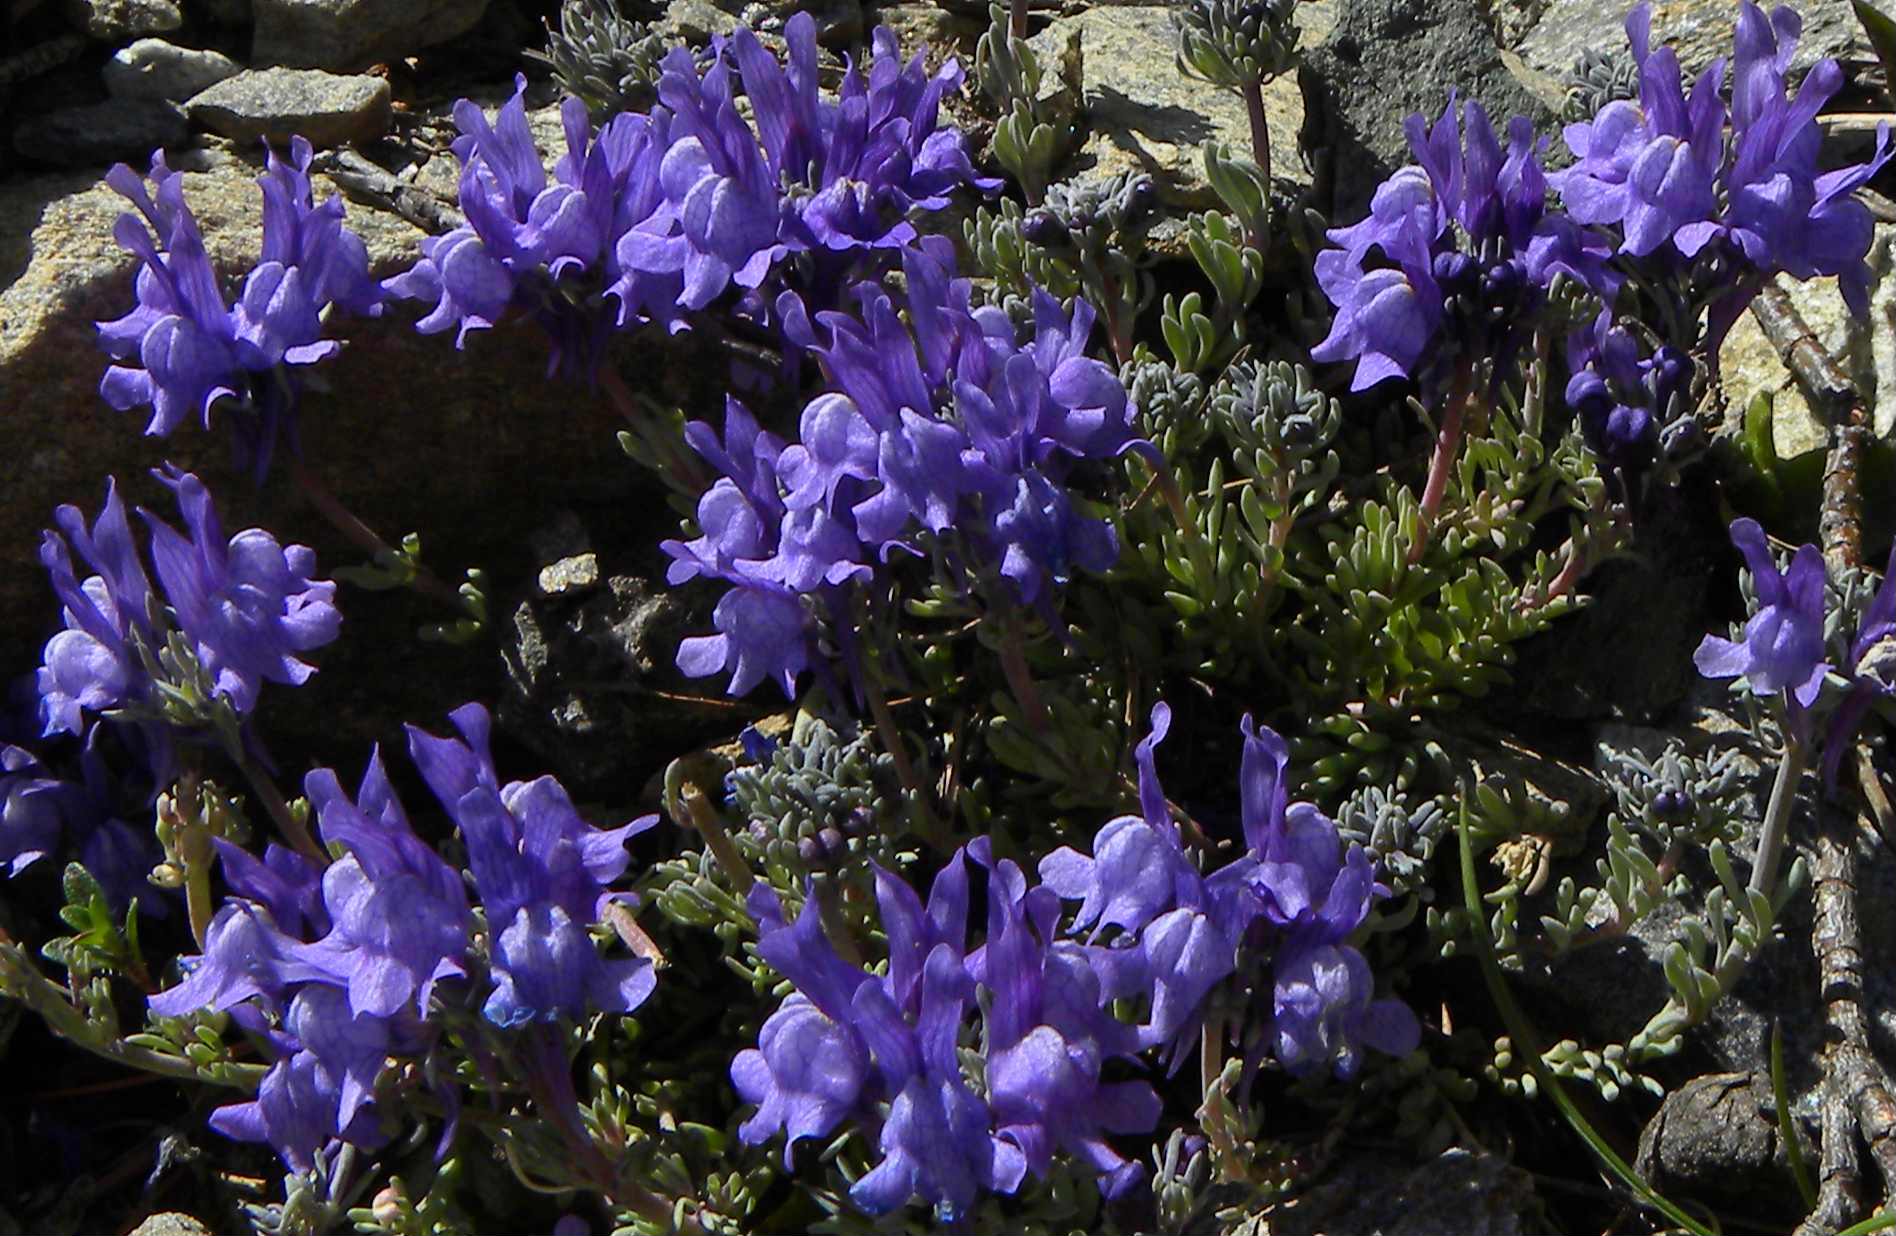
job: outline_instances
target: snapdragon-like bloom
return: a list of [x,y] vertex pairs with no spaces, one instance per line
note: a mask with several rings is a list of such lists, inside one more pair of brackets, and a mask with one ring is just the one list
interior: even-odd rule
[[[747,28],[733,34],[728,48],[754,116],[754,128],[737,113],[730,70],[719,56],[701,73],[688,49],[674,49],[664,60],[658,95],[673,124],[660,175],[662,201],[619,240],[620,262],[630,272],[622,287],[629,296],[646,276],[677,281],[680,306],[701,309],[731,288],[758,290],[786,255],[807,254],[812,270],[798,281],[801,292],[822,307],[832,306],[853,280],[869,272],[859,265],[873,251],[897,249],[915,239],[909,212],[940,210],[959,186],[992,192],[1000,183],[975,174],[958,130],[940,124],[940,100],[959,87],[963,73],[952,59],[930,76],[920,53],[903,65],[892,32],[878,27],[867,72],[848,64],[836,100],[824,99],[819,92],[815,21],[801,12],[786,22],[787,63],[781,65]],[[762,296],[752,310],[767,317],[774,299]]]
[[225,541],[208,489],[192,474],[174,471],[160,476],[176,493],[187,532],[182,534],[148,512],[140,511],[150,528],[154,567],[171,608],[217,695],[226,698],[240,715],[251,711],[264,681],[300,686],[316,669],[298,656],[335,640],[342,619],[334,604],[335,583],[311,578],[317,567],[313,550],[301,545],[283,546],[264,529],[248,529]]
[[[267,1044],[274,1061],[254,1101],[219,1108],[211,1123],[228,1137],[269,1143],[293,1170],[305,1170],[315,1152],[338,1139],[370,1150],[386,1142],[387,1130],[374,1105],[374,1088],[390,1060],[412,1060],[426,1054],[436,1032],[428,1020],[441,983],[490,983],[483,1012],[504,1030],[536,1023],[528,1054],[545,1050],[547,1023],[592,1009],[628,1013],[650,994],[654,978],[648,961],[601,958],[587,930],[616,895],[608,889],[630,862],[623,841],[656,820],[651,816],[614,830],[592,829],[553,778],[499,785],[488,747],[489,717],[477,704],[451,713],[461,738],[448,740],[410,728],[410,754],[460,830],[487,924],[486,966],[475,947],[477,925],[461,874],[415,834],[376,753],[353,801],[330,769],[315,769],[304,782],[323,840],[338,857],[323,872],[299,856],[273,847],[261,861],[226,843],[219,848],[232,896],[211,922],[202,956],[184,960],[184,981],[149,998],[153,1014],[177,1017],[205,1007],[226,1011]],[[446,1087],[437,1096],[452,1115],[459,1098]]]
[[[160,643],[152,589],[113,477],[108,479],[107,497],[100,515],[89,529],[79,508],[63,505],[54,514],[58,531],[46,530],[39,554],[62,606],[63,629],[48,641],[36,679],[44,734],[82,734],[85,712],[99,713],[148,698],[151,688],[139,648],[155,649]],[[81,581],[71,559],[74,550],[95,573]]]
[[823,364],[835,388],[804,407],[796,440],[787,444],[760,429],[747,411],[731,401],[722,444],[709,426],[694,423],[687,436],[702,457],[725,475],[699,500],[699,539],[667,542],[673,584],[703,575],[732,585],[713,615],[719,634],[684,641],[678,664],[693,676],[731,671],[731,693],[741,694],[768,677],[792,695],[798,675],[819,664],[815,647],[817,615],[842,615],[848,585],[869,578],[896,553],[921,554],[923,536],[956,537],[978,580],[996,583],[995,604],[1032,606],[1055,620],[1054,592],[1078,570],[1105,571],[1118,559],[1118,543],[1109,524],[1083,511],[1066,485],[1076,465],[1137,448],[1128,394],[1111,369],[1084,353],[1095,315],[1082,300],[1069,311],[1043,292],[1036,294],[1034,334],[1023,343],[1000,310],[972,308],[968,282],[952,277],[951,249],[928,241],[903,252],[913,332],[880,286],[861,285],[859,314],[818,313],[824,339],[788,295],[783,317],[803,322],[803,339]]
[[1463,349],[1498,362],[1497,373],[1506,373],[1551,279],[1562,272],[1608,294],[1615,285],[1603,266],[1605,251],[1565,215],[1549,209],[1531,123],[1522,116],[1510,121],[1505,151],[1485,111],[1473,100],[1465,104],[1459,133],[1454,99],[1432,128],[1420,114],[1410,116],[1405,127],[1418,164],[1403,168],[1376,190],[1368,219],[1328,233],[1336,247],[1317,256],[1318,284],[1338,310],[1329,335],[1312,350],[1313,359],[1326,362],[1357,361],[1351,389],[1364,389],[1390,377],[1427,378]]
[[1419,1041],[1420,1025],[1409,1007],[1394,998],[1376,999],[1368,961],[1346,940],[1366,921],[1375,897],[1387,895],[1366,852],[1355,842],[1344,848],[1334,823],[1311,803],[1289,803],[1285,774],[1289,751],[1282,738],[1267,728],[1255,730],[1248,716],[1244,721],[1245,747],[1241,776],[1245,836],[1258,862],[1250,877],[1275,943],[1271,964],[1273,979],[1272,1055],[1292,1073],[1309,1074],[1328,1067],[1346,1080],[1358,1070],[1364,1045],[1399,1057],[1413,1050]]
[[137,304],[125,317],[97,324],[101,345],[113,360],[99,391],[118,410],[150,405],[148,435],[167,436],[191,418],[209,425],[213,405],[228,396],[238,401],[229,420],[240,464],[263,477],[280,434],[296,448],[297,369],[332,357],[341,345],[325,337],[324,312],[332,305],[366,317],[380,314],[380,292],[368,275],[366,247],[343,223],[343,202],[333,195],[316,206],[308,174],[313,148],[301,137],[293,139],[287,163],[266,147],[267,171],[258,181],[264,197],[262,258],[246,277],[236,305],[227,304],[195,218],[184,199],[182,174],[166,166],[162,150],[152,157],[149,182],[122,163],[108,172],[107,183],[138,210],[118,217],[114,237],[141,262],[135,285]]
[[488,747],[491,721],[485,709],[472,703],[449,714],[462,738],[440,738],[410,726],[410,755],[460,829],[493,941],[490,961],[497,983],[483,1010],[487,1018],[504,1027],[579,1015],[588,1006],[611,1012],[629,1013],[651,994],[656,976],[648,959],[606,960],[600,956],[587,931],[612,900],[625,896],[607,888],[630,864],[624,841],[657,823],[652,814],[611,830],[594,829],[581,818],[563,788],[551,776],[499,786]]
[[1868,269],[1864,261],[1873,231],[1868,209],[1853,196],[1890,158],[1887,125],[1880,125],[1874,155],[1863,163],[1820,174],[1817,164],[1823,138],[1815,116],[1842,86],[1843,74],[1833,59],[1814,64],[1795,96],[1787,94],[1788,73],[1802,21],[1786,6],[1768,16],[1750,0],[1738,9],[1729,104],[1719,90],[1727,62],[1717,60],[1700,75],[1687,97],[1675,53],[1649,47],[1650,6],[1642,4],[1627,17],[1626,32],[1639,68],[1640,100],[1611,102],[1594,120],[1569,126],[1565,139],[1579,161],[1552,179],[1574,218],[1586,223],[1618,225],[1623,231],[1619,251],[1635,257],[1671,253],[1681,262],[1713,260],[1707,342],[1714,355],[1726,332],[1768,277],[1781,271],[1802,279],[1835,275],[1847,305],[1860,316],[1867,313]]
[[325,969],[346,987],[351,1012],[387,1017],[406,1007],[425,1014],[432,987],[441,979],[466,976],[465,953],[473,925],[461,876],[415,835],[388,782],[378,749],[372,756],[356,801],[351,801],[331,769],[315,769],[305,778],[305,792],[316,814],[322,842],[345,852],[321,874],[323,902],[333,927],[319,940],[298,956]]
[[468,332],[491,327],[512,309],[524,312],[545,329],[554,347],[549,368],[584,374],[596,367],[606,336],[628,317],[608,307],[604,292],[622,276],[616,245],[629,227],[653,208],[658,162],[669,140],[666,113],[616,115],[595,133],[583,102],[568,97],[560,109],[566,148],[549,182],[525,115],[526,77],[517,75],[515,92],[491,123],[478,106],[464,98],[453,111],[461,135],[452,146],[462,166],[458,194],[467,222],[443,236],[425,238],[417,265],[384,283],[391,296],[432,302],[433,308],[417,325],[424,334],[456,329],[458,346],[465,346]]
[[1144,993],[1150,996],[1150,1016],[1142,1032],[1143,1044],[1164,1046],[1175,1070],[1196,1038],[1206,995],[1236,969],[1240,941],[1262,908],[1249,884],[1256,860],[1247,854],[1205,878],[1179,840],[1156,770],[1156,749],[1170,728],[1171,710],[1161,702],[1151,710],[1151,730],[1136,749],[1142,815],[1111,820],[1096,834],[1091,857],[1063,847],[1040,861],[1042,883],[1065,899],[1082,901],[1072,929],[1115,927],[1121,936],[1097,956],[1111,997]]
[[[37,680],[45,733],[81,733],[85,714],[156,708],[158,655],[177,634],[215,698],[223,700],[242,718],[254,709],[263,682],[301,685],[316,671],[300,656],[335,639],[342,619],[333,603],[334,583],[311,578],[317,568],[313,552],[300,544],[284,547],[262,529],[248,529],[225,541],[208,491],[194,475],[173,470],[157,474],[176,493],[186,530],[183,534],[148,512],[140,512],[150,529],[152,560],[162,592],[152,587],[114,482],[109,482],[105,509],[89,530],[77,508],[63,506],[54,516],[60,532],[47,531],[40,553],[63,605],[65,628],[48,642]],[[80,583],[70,557],[73,549],[98,573]]]
[[1743,677],[1753,694],[1768,695],[1783,692],[1801,709],[1814,703],[1830,666],[1824,660],[1824,599],[1825,569],[1818,547],[1808,544],[1798,548],[1787,571],[1780,572],[1758,522],[1743,517],[1731,523],[1730,533],[1752,576],[1759,607],[1737,642],[1707,634],[1694,654],[1694,663],[1702,675],[1717,679]]

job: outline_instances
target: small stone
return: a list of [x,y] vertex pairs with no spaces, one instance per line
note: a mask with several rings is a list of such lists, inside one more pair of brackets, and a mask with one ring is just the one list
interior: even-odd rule
[[254,0],[253,63],[320,68],[339,71],[363,68],[380,61],[395,59],[464,34],[478,23],[487,7],[487,0]]
[[538,572],[537,583],[539,594],[547,597],[562,596],[588,591],[597,586],[600,578],[598,562],[595,554],[587,552],[574,556],[563,558],[544,567]]
[[67,0],[66,11],[72,22],[96,40],[113,42],[178,30],[183,23],[182,11],[172,0]]
[[300,134],[318,148],[372,140],[387,132],[392,117],[390,87],[385,79],[368,76],[341,76],[314,69],[277,68],[246,71],[216,84],[191,99],[185,107],[194,122],[240,144],[263,138],[280,145]]
[[215,51],[183,48],[156,38],[143,38],[116,52],[104,67],[102,74],[107,91],[116,99],[158,99],[183,101],[242,70],[236,62]]
[[[1211,140],[1228,144],[1235,153],[1249,155],[1251,140],[1245,105],[1237,93],[1182,75],[1175,67],[1174,9],[1157,4],[1093,8],[1054,21],[1030,40],[1043,68],[1043,91],[1057,86],[1058,69],[1070,40],[1078,34],[1084,98],[1082,122],[1088,131],[1073,164],[1062,176],[1084,183],[1101,183],[1127,170],[1152,174],[1164,201],[1178,208],[1214,208],[1218,201],[1204,174],[1202,147]],[[1279,158],[1274,161],[1273,179],[1309,181],[1294,154],[1304,105],[1294,75],[1285,74],[1264,86],[1266,117]]]
[[156,148],[181,146],[189,140],[189,126],[183,113],[172,103],[154,99],[126,99],[72,108],[66,108],[30,117],[17,127],[13,135],[13,148],[22,157],[46,164],[74,167],[128,160],[143,163]]
[[191,1215],[179,1212],[165,1212],[148,1216],[131,1232],[129,1236],[210,1236],[210,1229]]
[[732,34],[741,23],[734,14],[708,0],[672,0],[658,19],[652,23],[651,29],[669,40],[702,43],[714,36]]

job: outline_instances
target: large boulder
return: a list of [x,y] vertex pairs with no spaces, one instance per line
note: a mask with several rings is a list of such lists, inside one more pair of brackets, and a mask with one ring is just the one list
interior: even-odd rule
[[1326,39],[1306,53],[1301,77],[1309,119],[1304,142],[1318,162],[1319,186],[1328,185],[1330,218],[1343,224],[1362,217],[1376,185],[1399,167],[1413,161],[1403,129],[1406,116],[1419,112],[1433,118],[1442,112],[1452,89],[1461,100],[1478,100],[1500,126],[1515,114],[1527,115],[1541,132],[1550,131],[1563,86],[1548,75],[1536,73],[1497,43],[1478,0],[1339,0],[1336,24]]
[[[1624,19],[1634,5],[1623,0],[1548,0],[1518,39],[1519,55],[1529,67],[1561,77],[1570,74],[1586,50],[1626,54]],[[1674,46],[1684,67],[1693,73],[1719,56],[1731,56],[1736,7],[1727,0],[1664,0],[1652,6],[1653,41]],[[1794,6],[1803,20],[1803,35],[1791,65],[1796,77],[1824,56],[1873,62],[1874,56],[1848,0],[1800,0]]]
[[319,148],[376,139],[388,130],[392,116],[390,87],[386,79],[367,75],[338,75],[314,69],[273,68],[246,71],[216,83],[189,100],[185,107],[193,121],[230,140],[246,144],[263,140],[282,145],[298,134]]
[[487,8],[487,0],[254,0],[253,62],[336,70],[353,70],[439,44],[473,29]]

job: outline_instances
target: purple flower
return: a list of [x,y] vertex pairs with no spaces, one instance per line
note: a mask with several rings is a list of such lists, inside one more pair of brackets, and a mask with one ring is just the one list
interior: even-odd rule
[[392,296],[433,302],[433,308],[417,325],[424,334],[457,329],[457,347],[465,346],[468,331],[493,327],[510,309],[522,309],[545,329],[554,347],[549,368],[587,375],[597,366],[610,330],[629,321],[637,298],[622,294],[618,311],[607,311],[603,294],[617,288],[623,273],[618,256],[619,239],[652,210],[652,185],[668,133],[666,116],[619,115],[594,134],[583,102],[568,97],[561,106],[566,149],[549,182],[526,119],[524,76],[516,76],[516,91],[491,124],[476,104],[462,99],[453,110],[460,133],[453,146],[462,167],[458,195],[468,223],[442,236],[422,240],[422,260],[384,285]]
[[1613,325],[1603,312],[1589,331],[1577,332],[1568,349],[1572,374],[1565,391],[1566,402],[1577,414],[1589,445],[1608,463],[1628,469],[1651,465],[1659,448],[1662,426],[1690,413],[1682,401],[1688,396],[1695,368],[1687,354],[1666,343],[1645,354],[1632,332]]
[[1620,251],[1636,256],[1650,254],[1686,227],[1712,218],[1717,210],[1717,182],[1724,156],[1725,104],[1719,89],[1726,61],[1717,59],[1701,73],[1687,99],[1676,54],[1668,47],[1649,49],[1650,6],[1642,4],[1629,12],[1625,27],[1639,73],[1640,102],[1614,101],[1591,121],[1569,125],[1563,136],[1579,161],[1552,179],[1573,218],[1584,224],[1620,223],[1625,231]]
[[442,978],[466,976],[464,960],[473,928],[461,875],[416,837],[387,780],[378,751],[372,754],[356,803],[351,801],[330,769],[315,769],[305,778],[305,791],[316,813],[322,842],[345,853],[321,874],[324,915],[333,926],[319,941],[298,951],[300,957],[332,975],[347,991],[351,1011],[385,1018],[408,1006],[425,1016],[432,987]]
[[55,850],[60,838],[72,790],[64,781],[52,776],[29,750],[10,744],[0,744],[0,862],[5,862],[9,875],[16,875]]
[[827,1137],[844,1120],[857,1114],[862,1091],[871,1069],[867,1049],[859,1034],[825,1015],[800,993],[793,993],[766,1021],[760,1033],[758,1048],[741,1051],[731,1065],[731,1076],[742,1100],[758,1105],[758,1111],[738,1128],[741,1141],[755,1146],[781,1131],[787,1133],[783,1165],[790,1170],[796,1140]]
[[[42,723],[45,734],[82,734],[85,710],[97,713],[148,698],[151,684],[138,648],[154,649],[158,644],[154,598],[114,479],[109,478],[105,507],[89,530],[78,507],[62,506],[54,514],[59,531],[46,531],[39,554],[61,604],[65,628],[48,642],[37,678]],[[70,559],[73,549],[97,573],[80,582]]]
[[310,578],[316,569],[314,552],[301,544],[284,547],[262,529],[248,529],[225,541],[208,491],[193,474],[175,471],[158,475],[176,492],[188,535],[183,535],[148,512],[140,511],[151,530],[154,567],[180,627],[218,696],[224,697],[241,716],[253,710],[263,681],[300,686],[316,670],[297,656],[335,640],[342,618],[333,603],[335,584]]
[[125,317],[97,324],[101,346],[116,361],[101,381],[100,392],[119,411],[149,404],[154,409],[146,433],[166,437],[190,418],[209,424],[212,405],[228,395],[240,402],[230,422],[240,461],[262,478],[281,432],[295,445],[298,386],[293,370],[334,356],[340,345],[324,337],[323,313],[331,304],[365,317],[380,314],[380,291],[368,275],[366,247],[343,223],[344,205],[334,195],[316,207],[308,174],[312,151],[308,142],[296,137],[288,163],[266,147],[267,173],[257,181],[264,197],[262,256],[248,274],[236,306],[227,305],[194,216],[183,198],[182,175],[166,166],[161,151],[153,156],[150,178],[156,192],[147,192],[146,180],[121,163],[108,172],[107,183],[138,210],[119,216],[113,235],[142,262],[135,283],[137,304]]
[[1815,116],[1842,85],[1842,72],[1832,59],[1814,65],[1794,98],[1786,94],[1787,74],[1802,24],[1787,6],[1767,18],[1754,2],[1744,0],[1737,19],[1729,111],[1720,90],[1726,61],[1714,61],[1685,93],[1676,56],[1669,48],[1649,49],[1650,6],[1642,4],[1627,17],[1626,31],[1640,70],[1640,101],[1610,103],[1593,121],[1569,126],[1565,138],[1579,162],[1553,179],[1575,220],[1622,227],[1620,252],[1640,257],[1669,250],[1686,262],[1712,252],[1725,263],[1713,285],[1706,342],[1711,353],[1766,278],[1781,271],[1801,279],[1836,275],[1847,304],[1860,316],[1867,312],[1869,211],[1852,196],[1890,157],[1886,126],[1880,126],[1875,154],[1864,163],[1819,175],[1817,167],[1822,138]]
[[373,1107],[373,1084],[390,1056],[411,1053],[414,1045],[387,1019],[351,1011],[341,990],[325,985],[303,986],[289,1005],[283,1046],[287,1049],[265,1076],[254,1101],[220,1107],[211,1116],[210,1125],[231,1139],[269,1144],[293,1171],[309,1171],[316,1152],[337,1138],[373,1151],[387,1141]]
[[[1000,183],[975,174],[958,131],[940,125],[940,99],[960,86],[961,70],[951,61],[930,77],[919,54],[903,66],[891,32],[878,28],[867,76],[851,63],[834,102],[819,95],[815,22],[799,13],[785,25],[788,64],[780,64],[746,28],[734,33],[727,47],[754,115],[754,128],[738,114],[727,58],[719,55],[701,75],[690,52],[676,48],[663,63],[658,92],[672,129],[659,177],[661,199],[618,242],[628,290],[647,278],[673,281],[680,307],[702,309],[732,288],[758,290],[789,253],[807,255],[810,272],[797,281],[825,307],[860,274],[863,257],[907,245],[916,235],[907,213],[943,209],[954,189],[966,185],[991,193]],[[752,308],[773,305],[776,297],[764,296]]]
[[[84,713],[157,706],[153,674],[172,631],[180,634],[213,691],[241,717],[253,710],[263,681],[299,685],[316,671],[297,656],[332,641],[340,624],[332,583],[309,578],[316,568],[313,552],[302,546],[281,547],[269,533],[251,528],[225,542],[208,492],[194,475],[174,471],[159,475],[177,493],[189,537],[141,510],[151,532],[153,562],[170,611],[162,609],[147,577],[114,483],[109,481],[105,509],[89,532],[76,508],[62,507],[54,518],[64,534],[48,531],[40,552],[64,608],[65,629],[48,642],[37,681],[45,733],[81,733]],[[71,561],[70,547],[100,573],[79,584]]]
[[1752,693],[1764,695],[1785,691],[1798,708],[1807,708],[1815,701],[1830,667],[1824,660],[1824,566],[1817,547],[1807,544],[1798,549],[1787,572],[1779,572],[1759,523],[1746,517],[1733,521],[1729,529],[1751,572],[1759,606],[1738,642],[1707,635],[1693,656],[1695,665],[1706,678],[1744,677]]
[[1610,298],[1618,285],[1603,265],[1606,253],[1566,216],[1547,209],[1546,188],[1531,124],[1524,116],[1510,120],[1505,151],[1484,109],[1471,99],[1458,132],[1454,98],[1432,127],[1417,113],[1405,125],[1418,165],[1403,168],[1376,190],[1367,220],[1328,233],[1336,247],[1317,255],[1318,284],[1338,310],[1330,332],[1311,352],[1321,362],[1357,361],[1351,389],[1362,390],[1392,376],[1434,377],[1435,356],[1447,357],[1464,347],[1498,362],[1497,375],[1505,375],[1549,282],[1559,273],[1574,277]]
[[1254,861],[1249,856],[1230,863],[1206,880],[1183,849],[1156,773],[1155,751],[1170,727],[1170,708],[1161,701],[1151,711],[1151,733],[1136,748],[1142,815],[1111,820],[1096,836],[1091,858],[1064,847],[1040,861],[1042,883],[1064,898],[1083,901],[1072,929],[1115,927],[1123,933],[1116,947],[1094,952],[1111,998],[1143,992],[1150,995],[1150,1015],[1142,1034],[1145,1044],[1165,1046],[1173,1070],[1181,1063],[1196,1034],[1205,996],[1236,969],[1239,943],[1261,908],[1247,883]]
[[177,985],[148,998],[148,1007],[159,1016],[182,1016],[205,1007],[221,1011],[257,997],[272,1005],[279,1004],[291,984],[330,981],[326,972],[301,958],[299,942],[281,932],[260,906],[234,899],[218,911],[206,933],[203,954],[188,963],[187,977]]
[[618,895],[608,889],[631,861],[624,841],[657,823],[652,814],[612,830],[594,829],[581,818],[563,788],[551,777],[499,786],[489,750],[490,717],[482,706],[470,703],[449,714],[462,739],[443,739],[409,726],[410,755],[460,830],[493,940],[490,961],[498,985],[483,1010],[491,1021],[504,1026],[576,1016],[589,1006],[622,1013],[637,1007],[652,991],[655,976],[647,959],[609,960],[600,957],[587,930]]
[[1363,1045],[1398,1057],[1414,1051],[1419,1041],[1419,1025],[1412,1011],[1398,999],[1373,999],[1374,984],[1369,965],[1360,952],[1346,945],[1321,944],[1291,948],[1273,963],[1273,1054],[1292,1074],[1307,1075],[1328,1067],[1346,1081],[1359,1070]]
[[[1105,1062],[1113,1056],[1130,1057],[1140,1044],[1137,1034],[1102,1010],[1104,992],[1083,948],[1053,941],[1059,898],[1047,887],[1028,889],[1018,868],[1006,860],[991,865],[987,943],[968,969],[994,993],[985,1010],[988,1084],[999,1136],[1020,1147],[1029,1170],[1045,1176],[1055,1151],[1073,1155],[1096,1171],[1103,1196],[1117,1199],[1144,1182],[1143,1166],[1119,1154],[1105,1139],[1108,1133],[1148,1133],[1155,1126],[1160,1108],[1159,1098],[1147,1082],[1106,1082],[1101,1075]],[[977,842],[977,856],[988,862],[985,845]]]
[[267,909],[274,923],[289,935],[298,938],[326,933],[330,926],[329,912],[323,900],[322,872],[302,854],[273,842],[267,844],[262,860],[220,836],[213,839],[226,883],[233,895]]

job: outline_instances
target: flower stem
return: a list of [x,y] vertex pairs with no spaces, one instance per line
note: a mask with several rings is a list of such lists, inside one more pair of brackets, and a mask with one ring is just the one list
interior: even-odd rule
[[[292,464],[292,475],[297,489],[322,517],[359,549],[376,560],[401,558],[399,552],[348,508],[300,459]],[[467,607],[460,593],[417,562],[411,583],[416,590],[456,610],[465,612]]]
[[1807,766],[1808,752],[1806,743],[1787,727],[1785,750],[1776,775],[1761,828],[1748,889],[1770,896],[1775,887],[1790,816],[1794,806],[1796,786]]
[[1416,541],[1411,548],[1409,561],[1412,565],[1421,559],[1431,538],[1434,524],[1444,498],[1449,477],[1458,456],[1463,433],[1464,410],[1469,398],[1471,383],[1470,369],[1465,362],[1458,370],[1445,407],[1420,504]]
[[657,463],[667,482],[682,493],[696,495],[711,485],[699,460],[680,440],[668,434],[652,434],[652,418],[641,412],[636,400],[616,369],[610,365],[601,365],[598,372],[599,384],[616,413],[629,427],[634,438],[652,451],[652,462]]
[[905,740],[895,721],[876,671],[872,668],[861,676],[863,693],[869,705],[879,740],[892,759],[897,775],[909,797],[913,821],[918,833],[927,844],[944,854],[950,849],[945,827],[932,808],[927,788],[913,762]]
[[239,749],[232,749],[228,753],[239,766],[257,796],[279,831],[292,846],[314,862],[319,869],[326,868],[331,861],[329,856],[316,842],[306,827],[291,811],[285,798],[267,772],[251,757]]
[[1029,0],[1009,0],[1009,32],[1012,39],[1025,40],[1028,36]]
[[[1253,158],[1260,171],[1263,193],[1263,226],[1268,229],[1271,211],[1272,164],[1269,130],[1262,94],[1262,80],[1246,80],[1241,88],[1246,105],[1250,132]],[[1252,247],[1265,253],[1267,236],[1251,237]]]
[[716,808],[696,785],[686,784],[680,792],[689,823],[704,839],[706,847],[740,894],[747,894],[756,881],[756,877],[739,851]]

